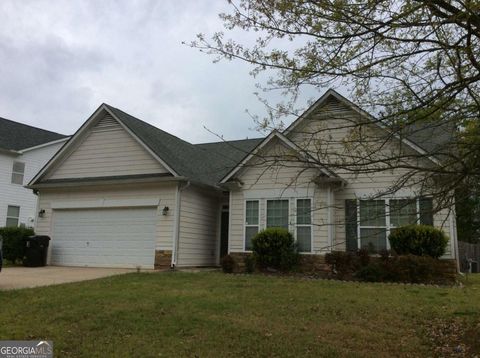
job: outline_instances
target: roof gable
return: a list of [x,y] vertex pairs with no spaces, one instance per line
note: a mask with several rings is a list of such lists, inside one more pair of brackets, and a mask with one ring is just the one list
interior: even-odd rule
[[[56,169],[63,165],[68,159],[83,142],[89,138],[89,134],[95,129],[100,131],[108,129],[114,126],[121,127],[121,130],[126,130],[133,141],[140,146],[161,164],[160,168],[164,168],[172,174],[172,175],[177,176],[167,165],[140,140],[119,120],[111,112],[105,104],[102,104],[87,120],[68,141],[50,160],[30,182],[28,186],[33,186],[39,182],[49,178],[54,174]],[[59,177],[64,180],[65,173]],[[154,173],[158,173],[157,169]]]
[[118,121],[106,112],[102,119],[96,122],[78,143],[71,149],[69,154],[53,168],[49,172],[45,177],[46,180],[68,179],[79,178],[85,179],[90,178],[135,175],[158,174],[169,174],[168,170],[162,165],[136,140],[124,129]]
[[275,139],[277,139],[286,146],[290,148],[296,152],[300,155],[305,158],[305,163],[311,162],[311,164],[319,168],[323,175],[327,177],[334,178],[339,178],[336,174],[327,168],[319,165],[305,152],[294,143],[281,133],[275,130],[268,135],[268,136],[258,143],[256,147],[247,155],[230,171],[221,179],[220,183],[225,183],[229,180],[243,168],[250,161],[257,156],[260,151],[267,145]]
[[[284,130],[283,132],[287,137],[303,121],[311,115],[316,110],[327,102],[332,97],[368,121],[376,125],[389,133],[393,133],[386,125],[351,101],[334,90],[333,89],[329,89],[311,106]],[[430,155],[426,150],[416,143],[414,142],[415,136],[409,136],[407,131],[406,136],[402,136],[396,132],[392,135],[397,139],[415,151],[427,157],[431,161],[437,164],[439,163],[438,159]]]
[[[107,104],[102,104],[81,127],[64,147],[47,164],[30,183],[31,186],[44,179],[68,156],[70,151],[82,141],[94,126],[107,127],[112,120],[117,121],[122,127],[175,177],[185,178],[205,185],[216,186],[220,179],[230,170],[262,140],[260,139],[243,140],[227,142],[207,143],[194,145],[149,124],[121,110]],[[99,121],[107,112],[113,119],[105,120],[101,124]]]

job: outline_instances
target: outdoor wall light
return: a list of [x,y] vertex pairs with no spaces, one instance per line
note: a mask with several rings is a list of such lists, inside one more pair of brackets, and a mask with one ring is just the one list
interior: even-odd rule
[[45,216],[45,210],[43,209],[41,209],[38,214],[39,217],[42,218]]
[[167,215],[169,211],[169,207],[167,206],[165,206],[162,211],[162,215],[166,216]]

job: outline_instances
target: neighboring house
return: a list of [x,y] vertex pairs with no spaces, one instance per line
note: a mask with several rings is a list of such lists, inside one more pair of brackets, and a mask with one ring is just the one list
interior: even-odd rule
[[33,177],[48,161],[67,140],[67,136],[34,127],[6,119],[0,117],[0,226],[21,226],[34,227],[37,210],[37,197],[31,190],[24,187]]
[[[127,267],[216,266],[225,253],[243,254],[251,249],[251,238],[260,230],[269,226],[287,227],[295,236],[301,251],[310,257],[316,258],[333,249],[343,250],[366,246],[378,250],[388,247],[387,236],[391,228],[413,220],[443,228],[451,238],[445,258],[456,258],[456,234],[454,217],[446,210],[434,213],[432,198],[419,197],[415,187],[408,187],[378,200],[369,199],[399,175],[395,170],[374,175],[353,175],[314,165],[288,165],[308,132],[317,133],[318,125],[329,126],[333,121],[366,119],[368,115],[336,92],[330,90],[283,133],[275,131],[265,138],[193,145],[106,104],[102,104],[68,142],[28,185],[39,193],[39,210],[42,214],[36,224],[36,233],[51,236],[49,263],[59,265]],[[423,149],[411,141],[393,138],[390,147],[404,146],[409,150],[423,153]],[[340,126],[333,126],[327,137],[338,143],[349,134]],[[285,154],[286,161],[267,166],[264,158]],[[387,213],[393,207],[401,208],[396,215]]]

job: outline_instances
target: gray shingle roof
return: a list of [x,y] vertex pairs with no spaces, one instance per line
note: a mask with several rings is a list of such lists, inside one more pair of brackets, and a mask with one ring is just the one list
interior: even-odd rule
[[429,123],[414,123],[405,128],[405,130],[401,132],[404,136],[433,156],[440,156],[444,153],[448,153],[448,151],[452,150],[452,146],[455,142],[455,136],[456,132],[455,127],[451,123],[435,122]]
[[215,185],[228,172],[239,163],[242,158],[259,143],[263,139],[255,139],[226,142],[208,143],[195,145],[181,139],[109,105],[105,104],[108,109],[153,151],[160,158],[179,175],[187,177],[208,185]]
[[16,122],[0,117],[0,148],[6,150],[14,150],[16,151],[36,146],[64,138],[68,137],[68,136],[20,123]]
[[[196,144],[192,144],[166,132],[112,106],[105,104],[108,109],[120,120],[159,157],[178,174],[208,185],[215,185],[258,145],[266,138],[261,138]],[[435,127],[430,125],[428,128],[410,128],[402,133],[415,144],[429,152],[433,152],[437,147],[451,140],[452,131],[444,126]]]

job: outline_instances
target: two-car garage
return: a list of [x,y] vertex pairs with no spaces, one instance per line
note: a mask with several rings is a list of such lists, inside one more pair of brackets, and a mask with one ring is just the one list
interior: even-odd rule
[[50,264],[55,265],[103,267],[135,267],[154,268],[155,249],[157,233],[157,207],[126,207],[124,208],[91,208],[54,210],[51,234],[52,238],[50,256]]

